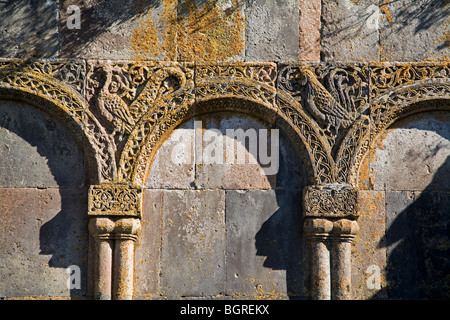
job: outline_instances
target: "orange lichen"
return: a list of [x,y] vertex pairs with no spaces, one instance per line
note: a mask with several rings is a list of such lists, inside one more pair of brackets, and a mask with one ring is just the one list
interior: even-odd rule
[[393,19],[390,13],[389,8],[389,0],[380,0],[379,7],[380,5],[380,10],[386,17],[391,26],[392,31],[393,29]]
[[194,0],[165,0],[162,7],[162,11],[159,16],[152,7],[142,12],[136,27],[133,31],[130,42],[132,54],[136,60],[150,60],[161,59],[171,61],[222,61],[240,54],[244,47],[244,37],[245,21],[242,12],[242,0],[230,0],[227,7],[223,1],[215,0],[206,2],[200,5]]

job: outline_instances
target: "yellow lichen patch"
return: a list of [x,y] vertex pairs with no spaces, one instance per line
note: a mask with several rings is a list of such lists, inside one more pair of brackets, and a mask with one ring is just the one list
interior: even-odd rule
[[133,31],[130,42],[131,50],[135,60],[150,60],[161,59],[171,61],[223,61],[241,54],[244,47],[244,39],[245,21],[242,12],[242,0],[214,0],[200,4],[194,0],[165,0],[159,13],[155,13],[156,8],[151,8],[141,13],[137,25]]
[[389,10],[389,0],[380,0],[380,11],[385,15],[387,19],[390,24],[392,31],[393,29],[393,19]]

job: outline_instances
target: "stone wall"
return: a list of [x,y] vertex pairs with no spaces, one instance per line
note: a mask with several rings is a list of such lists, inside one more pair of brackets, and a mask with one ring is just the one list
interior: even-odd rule
[[[402,1],[304,0],[161,0],[111,1],[95,0],[35,1],[21,0],[0,2],[0,213],[1,217],[0,298],[147,299],[213,298],[278,299],[331,299],[448,298],[450,293],[448,183],[450,85],[449,44],[449,3],[439,0]],[[235,153],[245,154],[245,163],[204,163],[204,150],[211,159],[231,159],[229,150],[217,151],[228,144],[235,144]],[[227,129],[256,135],[256,141],[227,136]],[[260,156],[265,146],[270,151],[270,162]],[[277,161],[276,171],[267,171]]]

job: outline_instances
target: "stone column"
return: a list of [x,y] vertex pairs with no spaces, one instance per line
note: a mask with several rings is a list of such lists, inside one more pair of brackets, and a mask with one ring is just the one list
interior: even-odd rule
[[351,299],[351,244],[359,228],[357,223],[355,220],[343,219],[339,219],[333,223],[333,230],[330,238],[331,242],[332,262],[331,270],[332,278],[332,298],[336,300],[346,300]]
[[357,201],[357,191],[350,186],[339,184],[312,185],[305,188],[303,201],[304,231],[310,244],[311,270],[311,293],[313,299],[349,299],[351,295],[351,243],[358,229],[356,221],[357,215],[356,205]]
[[333,227],[333,223],[326,219],[319,219],[313,218],[311,219],[306,219],[304,225],[304,231],[310,245],[311,273],[311,297],[315,300],[331,300],[331,287],[330,264],[330,253],[328,243],[329,234]]
[[142,209],[142,190],[125,184],[119,185],[94,185],[90,187],[88,202],[88,213],[91,218],[89,227],[96,241],[93,260],[95,270],[93,279],[94,285],[94,299],[133,299],[134,245],[138,237],[140,229],[140,221]]
[[94,239],[94,248],[90,249],[94,251],[93,264],[94,269],[93,276],[93,291],[94,299],[105,300],[110,300],[112,291],[111,290],[112,276],[113,242],[111,239],[114,227],[114,222],[108,218],[101,217],[90,218],[89,225],[89,230],[90,234]]
[[134,263],[134,245],[140,231],[140,219],[125,218],[123,219],[119,219],[116,223],[114,238],[115,238],[114,257],[114,266],[113,289],[113,298],[117,300],[131,300],[133,296],[133,285]]

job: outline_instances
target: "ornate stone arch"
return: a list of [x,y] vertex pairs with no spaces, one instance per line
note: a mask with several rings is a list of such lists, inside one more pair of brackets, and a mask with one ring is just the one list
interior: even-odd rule
[[357,120],[349,131],[340,147],[336,160],[338,177],[341,182],[346,182],[357,187],[358,172],[361,164],[370,148],[379,140],[385,130],[397,120],[415,113],[437,110],[450,110],[450,79],[433,79],[402,86],[374,99],[369,106],[366,113]]
[[54,77],[52,70],[56,67],[54,63],[44,62],[39,63],[21,62],[16,61],[9,63],[2,63],[0,70],[0,97],[5,99],[22,101],[44,111],[59,120],[72,136],[80,148],[85,151],[85,158],[86,172],[89,182],[95,184],[112,178],[115,174],[115,165],[114,154],[110,149],[112,145],[107,135],[89,110],[82,95],[75,89]]
[[[127,183],[138,186],[143,186],[154,156],[160,146],[176,127],[184,121],[196,115],[221,111],[236,111],[249,114],[270,122],[278,122],[287,132],[297,146],[306,150],[309,164],[310,179],[315,182],[329,179],[332,159],[326,151],[325,141],[321,136],[316,123],[309,118],[303,111],[301,105],[287,93],[276,91],[274,80],[262,82],[262,77],[248,76],[247,69],[256,66],[252,65],[244,65],[239,67],[233,66],[228,66],[227,75],[217,75],[216,69],[214,76],[202,78],[197,77],[195,86],[186,86],[156,102],[139,121],[134,128],[124,148],[119,162],[118,179],[120,183]],[[214,101],[230,101],[234,99],[245,102],[241,104],[222,103],[218,104],[208,103]],[[229,68],[235,68],[231,76]],[[202,73],[197,68],[197,74]]]

